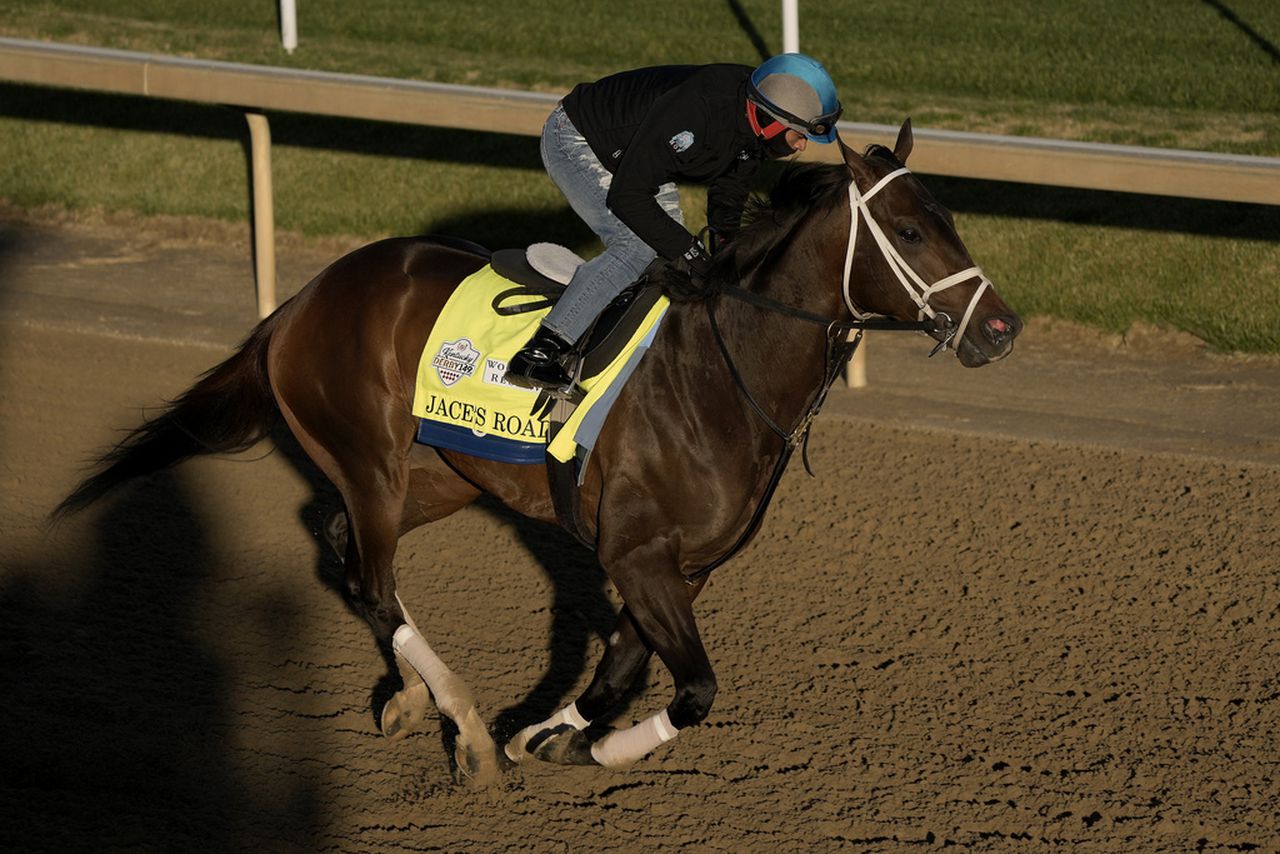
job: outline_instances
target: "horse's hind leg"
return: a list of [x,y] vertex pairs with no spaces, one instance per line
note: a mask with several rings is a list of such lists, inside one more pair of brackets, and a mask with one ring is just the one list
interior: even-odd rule
[[[396,600],[404,617],[404,623],[393,637],[393,649],[404,686],[384,705],[380,723],[384,735],[395,741],[420,726],[429,710],[428,682],[421,678],[428,672],[433,673],[430,689],[437,707],[458,725],[458,766],[469,775],[477,772],[477,763],[484,763],[477,755],[475,743],[479,743],[480,755],[488,748],[489,732],[480,721],[470,691],[431,649],[398,594]],[[401,535],[456,512],[479,497],[480,491],[449,469],[434,451],[415,446],[408,490],[399,528]],[[410,653],[400,647],[408,643]],[[415,636],[421,643],[409,643]],[[413,661],[405,657],[412,653]]]
[[[392,741],[400,740],[421,726],[430,711],[431,696],[425,681],[416,669],[402,655],[392,654],[401,680],[401,688],[384,704],[380,713],[379,724],[382,734]],[[428,522],[443,518],[474,500],[478,492],[465,483],[460,483],[467,490],[454,490],[457,494],[445,497],[448,490],[433,489],[436,479],[428,472],[411,468],[409,490],[400,524],[400,536]],[[345,506],[335,510],[323,526],[323,536],[340,559],[346,559],[351,527],[349,516]],[[420,630],[397,592],[395,598],[403,617],[403,623],[421,636]]]
[[[428,690],[440,712],[452,720],[458,729],[454,755],[460,774],[482,785],[495,781],[498,773],[496,745],[479,715],[471,691],[431,649],[397,595],[391,561],[400,533],[448,515],[476,498],[479,493],[437,461],[436,465],[407,473],[408,487],[374,495],[359,489],[343,489],[350,528],[345,559],[348,587],[353,601],[363,608],[379,639],[391,648],[405,686],[382,709],[381,726],[385,735],[397,740],[421,723],[427,713]],[[377,478],[381,487],[395,483],[395,479]],[[393,506],[397,511],[394,517],[385,512]]]
[[[368,621],[382,647],[393,650],[405,687],[395,696],[389,735],[402,735],[425,715],[425,695],[420,686],[424,680],[441,712],[452,719],[459,731],[455,756],[460,772],[478,782],[490,782],[497,777],[496,746],[477,712],[467,687],[435,656],[406,613],[396,593],[393,561],[400,534],[426,522],[442,518],[474,500],[479,492],[447,467],[434,452],[415,452],[411,420],[406,417],[402,432],[395,412],[382,413],[381,429],[362,430],[367,437],[392,436],[392,447],[380,447],[373,439],[355,447],[338,437],[327,440],[323,430],[309,430],[277,388],[281,412],[306,452],[335,484],[345,500],[347,527],[345,534],[331,522],[326,528],[331,542],[346,540],[343,558],[349,601]],[[305,423],[323,425],[324,419],[310,418]]]
[[[459,772],[476,783],[492,783],[498,775],[496,746],[477,710],[472,693],[462,679],[452,672],[431,648],[395,589],[394,576],[391,580],[391,594],[400,618],[388,641],[404,686],[384,705],[379,722],[384,736],[397,741],[422,724],[429,710],[429,701],[433,698],[436,707],[458,727],[454,756]],[[442,519],[474,501],[480,494],[476,488],[453,472],[433,450],[414,448],[412,454],[414,467],[410,469],[394,537],[397,542],[400,536],[424,524]],[[348,564],[348,582],[354,596],[356,587],[367,585],[362,572],[354,572]],[[359,531],[362,516],[347,514],[349,524]],[[351,539],[348,535],[347,561],[353,556]],[[354,550],[357,561],[365,558],[359,546]]]
[[409,704],[420,702],[422,698],[414,694],[416,687],[424,681],[440,712],[450,718],[459,729],[455,747],[455,759],[460,774],[481,785],[494,782],[498,777],[497,748],[477,710],[473,696],[465,683],[444,664],[411,622],[398,627],[393,639],[393,648],[403,676],[410,669],[422,678],[414,685],[408,685],[392,699],[399,701],[398,714],[405,715]]
[[[393,636],[393,649],[404,687],[389,700],[382,711],[380,724],[384,735],[393,740],[401,738],[420,725],[429,711],[429,698],[433,696],[437,707],[460,728],[454,756],[461,772],[474,779],[486,779],[496,772],[496,748],[476,709],[470,690],[439,658],[426,642],[412,617],[397,595],[404,621]],[[448,468],[433,451],[415,447],[415,459],[400,525],[401,535],[426,523],[441,519],[472,502],[480,495],[479,491]]]

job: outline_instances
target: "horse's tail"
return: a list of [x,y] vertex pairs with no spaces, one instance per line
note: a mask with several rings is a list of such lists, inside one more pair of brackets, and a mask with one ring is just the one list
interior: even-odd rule
[[233,356],[208,371],[191,387],[156,416],[148,418],[94,464],[95,471],[84,479],[50,514],[55,521],[71,513],[80,511],[127,481],[159,471],[194,456],[212,453],[231,453],[244,450],[264,438],[276,421],[279,411],[268,381],[266,363],[268,346],[278,315],[274,315],[257,325]]

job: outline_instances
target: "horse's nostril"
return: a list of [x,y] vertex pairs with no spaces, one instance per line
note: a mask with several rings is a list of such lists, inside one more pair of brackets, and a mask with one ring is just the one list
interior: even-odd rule
[[1003,318],[997,317],[990,317],[983,323],[983,330],[985,335],[993,344],[1001,344],[1015,336],[1018,331],[1014,324]]

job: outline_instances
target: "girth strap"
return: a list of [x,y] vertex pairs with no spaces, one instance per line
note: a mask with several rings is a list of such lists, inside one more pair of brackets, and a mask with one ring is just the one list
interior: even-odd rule
[[[545,455],[550,492],[558,523],[580,543],[593,551],[596,545],[587,532],[581,516],[580,498],[578,485],[579,461],[576,454],[566,462],[562,462],[549,453]],[[548,417],[548,446],[552,442],[576,408],[577,403],[559,397],[553,402]]]

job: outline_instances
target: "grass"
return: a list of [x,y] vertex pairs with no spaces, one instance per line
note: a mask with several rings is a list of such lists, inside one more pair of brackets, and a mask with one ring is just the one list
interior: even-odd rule
[[[840,86],[849,119],[896,124],[909,113],[919,126],[1280,156],[1280,5],[1271,0],[1073,0],[1072,4],[969,0],[917,5],[863,0],[804,5],[801,14],[802,45],[825,61]],[[219,0],[0,0],[0,34],[216,59],[554,91],[626,66],[719,60],[753,63],[781,43],[777,0],[651,1],[640,6],[570,0],[544,7],[510,0],[475,0],[471,3],[310,0],[299,9],[300,49],[291,57],[279,49],[274,4]],[[1135,320],[1187,330],[1223,351],[1280,352],[1280,209],[935,178],[927,183],[954,212],[975,258],[991,274],[1002,294],[1024,314],[1048,314],[1123,333]],[[455,232],[496,246],[553,238],[590,254],[595,243],[542,172],[533,139],[273,114],[275,202],[279,227],[311,235],[349,234],[367,238],[428,230]],[[244,119],[232,110],[0,84],[0,195],[22,206],[49,204],[242,220],[248,215]],[[701,195],[694,191],[687,206],[694,225]]]

